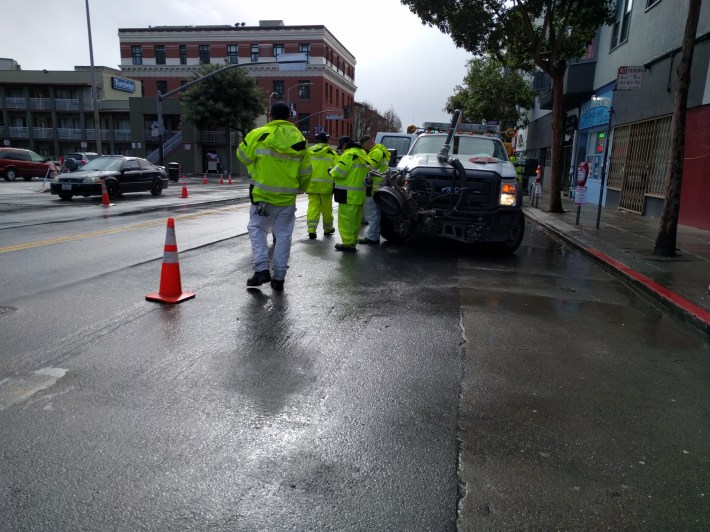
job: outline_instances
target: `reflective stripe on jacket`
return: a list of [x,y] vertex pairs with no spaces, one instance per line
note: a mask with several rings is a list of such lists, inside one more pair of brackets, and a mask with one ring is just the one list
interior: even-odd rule
[[306,191],[310,180],[312,169],[307,143],[301,132],[290,122],[282,120],[274,120],[249,132],[239,146],[236,153],[237,157],[246,167],[251,177],[250,184],[250,192],[253,203],[265,202],[277,206],[295,205],[297,193]]
[[312,174],[309,186],[306,191],[307,193],[332,194],[334,182],[328,171],[334,166],[338,156],[336,152],[331,146],[326,143],[319,143],[309,148],[312,167]]
[[360,205],[364,204],[366,196],[366,189],[364,182],[366,175],[374,166],[367,154],[360,146],[353,146],[345,150],[337,160],[336,164],[330,174],[335,179],[334,192],[334,200],[339,203],[344,203],[354,205]]
[[[390,157],[391,155],[388,149],[383,144],[375,144],[368,153],[368,155],[371,159],[375,167],[374,170],[380,173],[385,173],[389,166]],[[377,189],[384,178],[373,175],[373,191]]]

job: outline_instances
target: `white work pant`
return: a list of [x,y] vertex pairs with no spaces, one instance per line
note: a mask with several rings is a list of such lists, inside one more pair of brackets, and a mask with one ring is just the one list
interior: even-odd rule
[[257,215],[258,205],[252,204],[250,208],[250,217],[247,228],[252,247],[253,261],[253,268],[255,272],[270,269],[268,238],[269,229],[273,233],[275,241],[273,256],[273,279],[283,280],[286,274],[290,253],[292,233],[294,229],[296,206],[274,206],[269,204],[265,204],[266,215]]
[[363,217],[368,223],[365,236],[370,240],[376,241],[380,241],[380,220],[381,215],[380,210],[373,198],[368,196],[366,197],[364,206]]

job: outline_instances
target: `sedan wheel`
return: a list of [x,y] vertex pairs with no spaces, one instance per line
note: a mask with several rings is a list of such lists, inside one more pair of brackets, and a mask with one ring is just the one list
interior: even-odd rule
[[116,181],[107,181],[106,184],[106,188],[108,195],[110,199],[116,199],[119,195],[120,194],[118,184]]
[[161,179],[155,179],[152,184],[151,191],[152,196],[157,196],[161,195],[163,188],[163,183]]
[[15,181],[15,180],[17,176],[16,171],[13,169],[7,169],[5,172],[5,180],[8,181]]

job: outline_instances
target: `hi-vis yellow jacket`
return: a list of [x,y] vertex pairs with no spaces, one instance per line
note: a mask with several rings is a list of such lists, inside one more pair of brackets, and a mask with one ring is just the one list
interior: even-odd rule
[[368,172],[374,168],[374,164],[365,151],[360,146],[353,146],[345,150],[339,157],[334,168],[330,172],[335,181],[334,192],[334,199],[337,203],[355,205],[361,205],[365,203],[366,193],[366,188],[364,182]]
[[330,169],[334,167],[338,156],[337,152],[327,143],[318,143],[309,149],[311,158],[312,172],[310,183],[306,191],[307,193],[332,194],[334,181],[329,173]]
[[236,153],[237,157],[246,167],[251,177],[250,184],[250,192],[252,203],[266,202],[276,206],[285,206],[295,204],[297,194],[306,190],[310,181],[312,169],[307,143],[301,132],[290,122],[283,120],[274,120],[249,132],[239,146]]
[[[383,145],[378,143],[373,146],[368,153],[368,155],[371,159],[374,165],[374,170],[380,173],[385,173],[388,168],[391,154],[387,148]],[[373,175],[373,191],[377,189],[384,178]]]

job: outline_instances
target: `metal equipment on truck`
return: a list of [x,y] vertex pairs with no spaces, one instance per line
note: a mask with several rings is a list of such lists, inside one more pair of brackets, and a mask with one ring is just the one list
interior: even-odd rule
[[510,162],[502,141],[494,136],[456,133],[461,113],[456,110],[448,133],[424,133],[416,138],[409,151],[399,162],[396,168],[388,171],[373,196],[381,211],[381,235],[389,241],[402,241],[416,235],[425,235],[471,243],[491,244],[504,253],[514,253],[520,245],[524,234],[525,222],[522,210],[522,185],[518,182],[514,165]]

